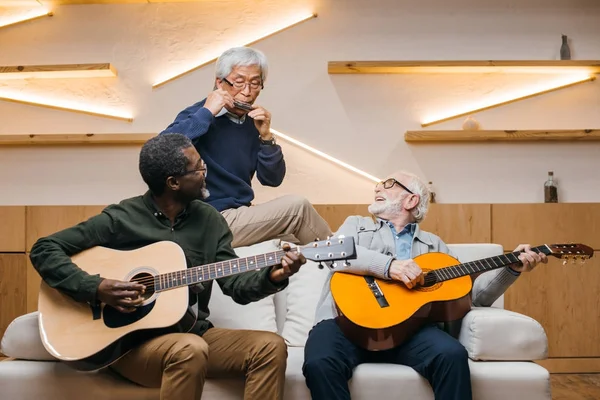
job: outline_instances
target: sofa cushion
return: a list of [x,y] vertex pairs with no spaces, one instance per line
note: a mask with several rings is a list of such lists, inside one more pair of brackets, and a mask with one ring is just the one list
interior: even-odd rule
[[0,349],[3,354],[9,357],[26,360],[57,360],[45,348],[41,340],[39,329],[38,318],[38,311],[20,316],[15,319],[10,323],[5,332],[0,345]]
[[[210,314],[209,319],[216,327],[234,329],[242,329],[261,330],[273,332],[278,332],[277,328],[273,295],[264,298],[259,301],[243,305],[234,302],[231,297],[224,295],[216,280],[213,284],[213,288],[209,305]],[[275,241],[266,241],[250,246],[234,248],[234,250],[239,257],[247,257],[279,250]]]
[[285,320],[281,335],[289,346],[302,347],[305,345],[310,330],[314,324],[316,307],[329,271],[327,267],[319,269],[318,264],[312,261],[307,261],[296,274],[291,277],[289,285],[285,292]]
[[502,360],[506,361],[531,360],[538,360],[547,358],[548,352],[547,336],[542,326],[535,320],[527,316],[503,309],[484,307],[474,307],[463,319],[459,339],[468,352],[469,356],[472,360]]

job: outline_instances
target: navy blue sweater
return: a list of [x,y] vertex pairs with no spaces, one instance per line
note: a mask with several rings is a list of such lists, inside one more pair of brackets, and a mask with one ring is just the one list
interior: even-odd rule
[[255,126],[253,118],[247,117],[242,124],[236,124],[225,115],[215,118],[209,110],[203,107],[206,98],[180,112],[174,121],[161,133],[181,133],[191,139],[207,166],[208,173],[206,181],[210,196],[206,201],[219,211],[242,206],[249,206],[254,197],[254,192],[250,184],[256,172],[259,182],[265,186],[278,187],[282,182],[286,172],[286,168],[282,151],[279,145],[274,146],[261,144],[258,131]]

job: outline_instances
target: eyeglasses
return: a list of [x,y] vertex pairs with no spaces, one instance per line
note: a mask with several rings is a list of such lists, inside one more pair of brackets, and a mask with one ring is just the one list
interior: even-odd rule
[[207,167],[203,167],[199,168],[191,170],[187,170],[185,171],[181,174],[178,176],[183,176],[194,173],[199,172],[203,172],[205,178],[208,174]]
[[234,88],[238,90],[244,90],[248,85],[252,91],[256,91],[260,89],[264,89],[264,85],[263,85],[262,81],[255,81],[255,80],[248,82],[242,82],[234,81],[233,83],[231,82],[225,78],[221,79]]
[[378,185],[380,184],[383,185],[384,189],[389,189],[393,187],[396,183],[398,185],[411,194],[415,193],[409,189],[404,185],[395,179],[394,178],[390,178],[386,180],[379,182]]

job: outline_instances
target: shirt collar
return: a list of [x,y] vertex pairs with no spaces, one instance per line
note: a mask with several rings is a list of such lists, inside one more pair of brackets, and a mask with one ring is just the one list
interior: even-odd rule
[[[401,232],[403,232],[409,227],[410,231],[414,238],[429,246],[433,246],[433,243],[424,235],[423,235],[418,223],[410,223],[405,226]],[[385,224],[391,227],[393,227],[389,221],[380,218],[376,218],[380,228]]]
[[[150,190],[148,190],[143,196],[143,200],[146,206],[148,207],[155,217],[160,218],[167,218],[163,213],[160,208],[155,201]],[[175,219],[176,220],[183,218],[187,215],[188,211],[188,206],[179,213]]]
[[240,117],[230,112],[224,107],[221,110],[215,117],[216,118],[223,116],[225,116],[230,120],[235,123],[240,124],[244,123],[246,118],[246,114],[245,114]]

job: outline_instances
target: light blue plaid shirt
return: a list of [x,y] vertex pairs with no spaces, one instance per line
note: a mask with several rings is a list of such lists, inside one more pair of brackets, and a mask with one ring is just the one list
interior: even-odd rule
[[[416,227],[416,223],[412,223],[408,224],[398,233],[392,223],[388,221],[384,221],[390,229],[395,239],[396,253],[393,257],[397,260],[405,260],[411,258],[412,250],[412,246],[414,234]],[[385,269],[385,276],[389,277],[389,270],[392,260],[390,260]]]

